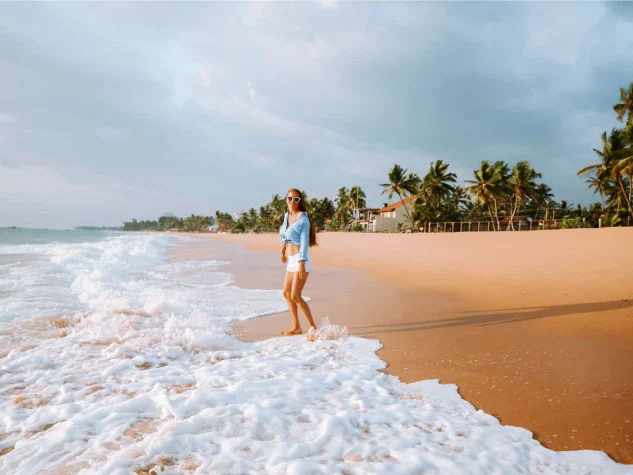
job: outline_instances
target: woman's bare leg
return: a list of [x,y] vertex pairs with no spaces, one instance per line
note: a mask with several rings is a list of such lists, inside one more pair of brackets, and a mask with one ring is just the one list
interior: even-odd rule
[[283,295],[287,302],[293,321],[293,327],[289,330],[283,331],[279,333],[283,335],[288,334],[298,334],[302,332],[302,330],[298,318],[297,307],[297,303],[291,298],[292,292],[293,280],[296,273],[290,272],[286,272],[284,283]]
[[302,312],[306,317],[311,327],[316,328],[312,316],[311,311],[307,303],[303,298],[301,294],[310,273],[306,273],[305,279],[301,280],[299,277],[299,273],[295,271],[294,276],[292,281],[291,298],[295,303],[296,305],[300,307]]

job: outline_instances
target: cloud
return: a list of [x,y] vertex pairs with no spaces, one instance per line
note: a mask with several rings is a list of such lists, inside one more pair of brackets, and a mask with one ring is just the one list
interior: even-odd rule
[[253,85],[252,81],[249,80],[247,84],[247,87],[250,99],[254,102],[256,101],[256,92]]
[[[28,172],[42,182],[44,170],[60,183],[55,189],[42,183],[42,205],[58,203],[46,216],[55,221],[82,225],[87,217],[108,222],[153,216],[168,208],[183,214],[220,209],[231,212],[264,204],[275,193],[296,185],[314,196],[335,196],[337,188],[358,184],[366,190],[369,204],[382,202],[379,186],[394,162],[422,175],[435,158],[449,162],[461,180],[469,179],[482,160],[531,161],[560,199],[587,202],[595,198],[573,171],[595,160],[591,147],[598,146],[600,132],[618,125],[611,108],[633,76],[630,7],[603,3],[385,3],[377,2],[299,3],[11,3],[0,3],[0,91],[0,166],[28,188]],[[12,212],[24,223],[37,225],[44,217],[13,187]],[[69,195],[86,196],[82,201],[63,197]],[[0,221],[5,221],[7,211],[1,209]]]
[[204,88],[222,88],[230,79],[230,72],[221,65],[216,65],[211,67],[205,67],[201,68],[197,75],[197,81],[200,86]]
[[280,162],[279,158],[269,155],[258,155],[256,158],[259,163],[266,166],[276,166],[280,164]]
[[132,187],[112,177],[100,175],[92,175],[88,181],[77,183],[51,169],[37,166],[5,167],[0,164],[0,199],[4,205],[0,215],[0,223],[4,225],[25,226],[35,226],[55,228],[69,228],[79,224],[92,225],[121,225],[123,218],[130,220],[138,214],[155,216],[154,208],[171,206],[183,211],[197,208],[199,212],[204,210],[198,203],[185,199],[180,199],[162,195],[159,191],[141,186]]
[[6,113],[0,112],[0,124],[5,124],[9,123],[14,122],[18,119],[14,116]]

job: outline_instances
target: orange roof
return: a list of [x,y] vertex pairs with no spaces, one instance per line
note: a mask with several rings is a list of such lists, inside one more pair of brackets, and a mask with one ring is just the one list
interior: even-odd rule
[[[377,211],[378,213],[392,211],[401,206],[402,206],[403,202],[402,201],[398,201],[394,203],[378,210]],[[408,203],[415,199],[415,195],[404,200],[404,203]]]

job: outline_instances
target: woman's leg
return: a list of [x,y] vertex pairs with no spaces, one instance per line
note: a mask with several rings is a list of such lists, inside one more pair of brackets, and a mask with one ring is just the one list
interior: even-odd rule
[[284,283],[283,295],[287,302],[293,321],[293,327],[289,330],[283,331],[279,333],[283,335],[288,334],[298,334],[302,332],[302,330],[298,318],[297,305],[291,297],[292,291],[293,280],[296,273],[292,272],[286,272]]
[[312,316],[311,311],[307,303],[302,297],[301,293],[309,275],[307,272],[305,279],[301,280],[299,277],[299,273],[295,271],[292,282],[291,298],[295,303],[295,305],[299,306],[301,310],[306,317],[311,327],[316,328]]

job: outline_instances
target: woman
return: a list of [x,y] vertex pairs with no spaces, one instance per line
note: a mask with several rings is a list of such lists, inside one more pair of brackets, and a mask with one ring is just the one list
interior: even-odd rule
[[283,294],[288,303],[289,309],[293,319],[293,327],[289,330],[280,332],[281,335],[296,335],[302,333],[297,311],[299,306],[306,317],[311,327],[316,329],[309,306],[303,299],[301,293],[311,269],[311,257],[308,248],[317,245],[316,238],[316,231],[308,217],[302,193],[297,189],[290,189],[286,195],[288,210],[285,214],[283,223],[280,228],[280,234],[282,239],[281,258],[281,263],[287,263]]

